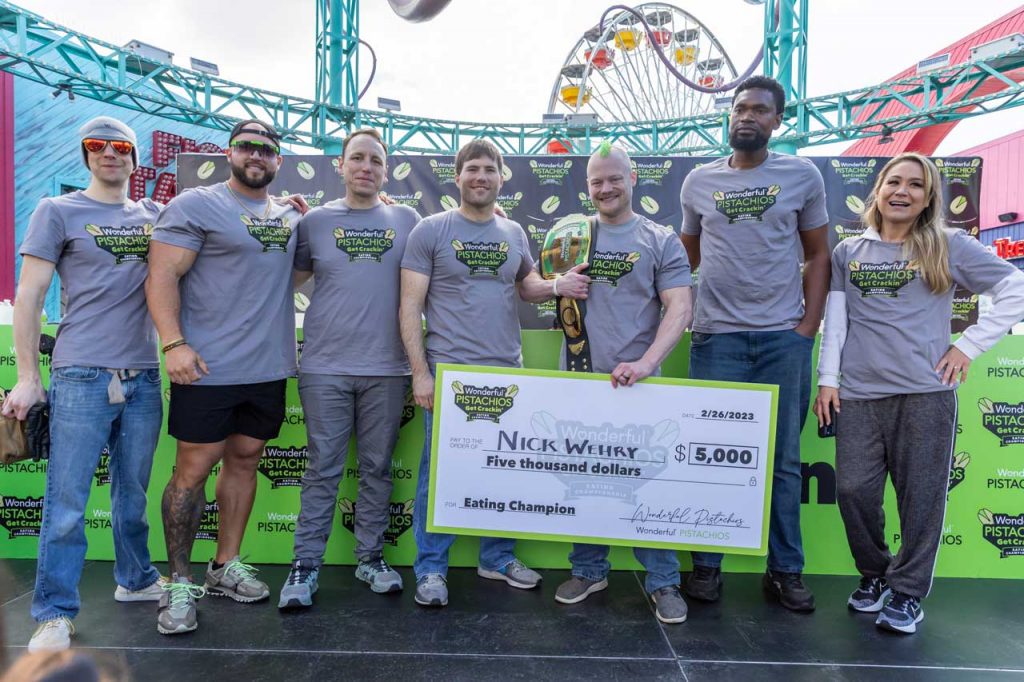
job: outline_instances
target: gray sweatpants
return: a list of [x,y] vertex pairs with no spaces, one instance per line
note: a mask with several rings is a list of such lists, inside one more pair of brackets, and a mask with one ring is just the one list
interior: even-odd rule
[[[838,503],[857,570],[865,577],[885,577],[892,589],[922,599],[930,592],[937,552],[940,544],[957,419],[956,394],[950,390],[932,393],[899,395],[875,400],[842,399],[836,434],[836,464]],[[885,540],[885,517],[882,504],[887,473],[893,481],[900,521],[901,546],[894,558]]]
[[308,565],[321,565],[333,522],[340,481],[343,476],[350,436],[355,432],[359,475],[358,494],[355,516],[356,557],[361,560],[382,553],[384,533],[388,525],[392,487],[391,472],[392,454],[397,441],[409,378],[405,376],[341,376],[314,374],[300,374],[299,393],[305,416],[308,439],[308,464],[302,480],[301,507],[295,533],[294,558]]

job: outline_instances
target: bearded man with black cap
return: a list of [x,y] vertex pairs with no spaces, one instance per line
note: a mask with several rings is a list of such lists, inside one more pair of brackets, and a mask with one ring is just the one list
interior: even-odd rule
[[[42,200],[34,213],[20,250],[22,261],[14,315],[18,381],[2,407],[3,415],[24,419],[31,406],[49,399],[51,443],[34,594],[31,609],[33,618],[40,623],[28,646],[30,651],[67,649],[75,630],[72,622],[81,608],[78,590],[87,547],[84,516],[93,476],[105,446],[109,455],[117,601],[154,601],[161,598],[163,581],[149,559],[146,491],[163,416],[156,334],[147,310],[143,286],[146,277],[148,244],[161,206],[146,198],[136,202],[128,198],[129,178],[138,164],[135,132],[121,121],[101,116],[86,123],[79,131],[81,155],[92,176],[87,189]],[[68,299],[53,355],[49,396],[43,390],[38,368],[41,309],[55,269],[59,274]]]
[[[281,164],[280,137],[271,125],[253,119],[239,123],[232,129],[226,153],[232,172],[227,182],[187,190],[170,202],[160,215],[153,232],[146,292],[149,308],[158,332],[171,384],[168,431],[177,441],[176,467],[162,497],[162,512],[171,576],[158,610],[158,631],[168,635],[197,629],[196,599],[206,594],[228,597],[243,604],[267,599],[269,587],[255,577],[256,569],[240,561],[240,546],[255,496],[257,465],[267,440],[276,438],[285,414],[285,380],[296,372],[295,327],[291,284],[298,210],[273,203],[267,189]],[[192,583],[190,562],[194,538],[207,505],[204,485],[215,464],[222,463],[215,488],[219,515],[216,556],[209,563],[204,587]]]

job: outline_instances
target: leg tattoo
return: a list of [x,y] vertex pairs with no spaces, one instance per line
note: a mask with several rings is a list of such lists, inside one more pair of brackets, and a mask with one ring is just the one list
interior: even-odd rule
[[190,558],[195,536],[200,524],[205,505],[205,491],[203,485],[193,488],[181,488],[176,486],[174,476],[165,489],[162,499],[162,515],[168,555],[168,561],[171,573],[181,576],[191,576]]

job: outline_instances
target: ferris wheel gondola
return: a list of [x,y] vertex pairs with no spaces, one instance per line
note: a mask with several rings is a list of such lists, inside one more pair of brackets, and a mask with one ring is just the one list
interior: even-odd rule
[[622,11],[583,33],[569,53],[555,80],[548,106],[548,113],[594,114],[603,122],[617,121],[632,122],[684,118],[714,111],[716,93],[702,91],[689,86],[663,64],[661,54],[668,58],[677,72],[703,89],[713,90],[737,79],[737,69],[719,41],[701,21],[689,13],[673,5],[661,2],[648,2],[638,6],[632,11]]

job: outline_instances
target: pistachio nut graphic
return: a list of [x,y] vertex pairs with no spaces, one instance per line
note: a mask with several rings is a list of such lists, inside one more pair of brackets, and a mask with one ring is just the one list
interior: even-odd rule
[[966,452],[960,452],[955,455],[954,460],[954,468],[965,468],[970,462],[970,455]]
[[103,232],[101,228],[93,224],[87,224],[85,227],[85,231],[89,234],[96,237],[103,236]]
[[641,257],[639,252],[634,251],[629,254],[626,258],[627,261],[631,263],[635,263],[639,261]]
[[206,180],[212,176],[216,168],[216,164],[212,161],[206,161],[200,165],[197,171],[197,177],[202,180]]
[[532,168],[537,168],[538,166],[538,162],[537,164],[536,160],[531,159],[529,162],[529,166]]
[[994,410],[994,405],[993,401],[987,398],[980,398],[977,403],[979,409],[982,414],[992,414]]
[[859,271],[861,266],[860,265],[859,261],[854,260],[849,262],[848,266],[850,271]]
[[345,239],[345,230],[339,227],[334,229],[333,234],[335,238],[340,239]]
[[672,160],[665,160],[663,164],[663,168],[668,169],[672,167]]
[[863,200],[855,195],[848,195],[845,201],[847,207],[852,213],[859,214],[863,212],[865,207]]
[[993,515],[992,511],[986,508],[980,509],[977,515],[980,522],[984,525],[991,525],[995,523],[994,515]]
[[464,387],[462,383],[458,381],[455,381],[451,384],[453,392],[460,395],[464,393]]
[[511,168],[507,165],[503,165],[502,170],[502,176],[503,182],[507,182],[511,180],[513,176]]
[[400,181],[405,179],[410,175],[412,168],[410,162],[402,162],[393,170],[393,178]]
[[508,386],[505,391],[505,395],[510,398],[514,397],[518,394],[519,390],[518,385],[513,384]]
[[722,201],[726,198],[725,197],[724,193],[720,191],[715,191],[712,196],[715,201]]
[[550,197],[543,202],[540,209],[546,214],[553,214],[558,209],[560,202],[558,195]]
[[509,246],[507,242],[501,242],[499,249],[501,252],[505,253],[509,252]]
[[840,161],[836,159],[832,159],[831,162],[831,166],[834,168],[838,169],[842,166],[841,165]]
[[395,230],[390,228],[385,231],[385,237],[386,239],[390,239],[392,240],[396,238],[397,234]]
[[312,179],[315,175],[315,170],[312,165],[307,162],[299,162],[296,167],[297,172],[303,179],[308,180]]
[[781,187],[777,183],[769,186],[767,193],[768,196],[774,196],[778,195],[781,191]]
[[457,239],[453,239],[451,242],[452,247],[457,251],[461,251],[465,248],[461,241]]
[[962,195],[959,195],[952,200],[949,206],[949,211],[955,215],[961,215],[966,209],[968,205],[968,201],[966,197]]
[[642,209],[649,214],[654,215],[659,211],[660,207],[658,203],[654,198],[647,196],[643,196],[640,200],[640,204]]
[[458,209],[459,203],[455,199],[448,195],[442,195],[440,198],[440,203],[443,210],[453,210]]
[[308,308],[310,304],[309,298],[304,294],[300,292],[294,292],[294,302],[296,310],[300,312],[305,312]]

